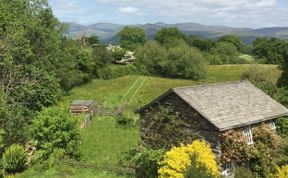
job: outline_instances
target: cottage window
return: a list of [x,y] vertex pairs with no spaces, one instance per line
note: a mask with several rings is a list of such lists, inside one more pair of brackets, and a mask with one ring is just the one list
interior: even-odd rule
[[235,168],[234,162],[228,162],[230,163],[226,163],[224,166],[224,170],[222,172],[222,176],[227,177],[233,177],[233,173]]
[[275,130],[276,128],[275,122],[274,121],[270,121],[269,124],[269,125],[271,128],[271,129]]
[[254,143],[253,140],[252,132],[250,126],[246,126],[245,128],[244,126],[243,133],[247,140],[247,144],[250,145]]

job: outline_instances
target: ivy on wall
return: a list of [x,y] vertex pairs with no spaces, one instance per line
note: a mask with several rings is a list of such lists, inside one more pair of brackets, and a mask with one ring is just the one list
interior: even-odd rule
[[262,177],[265,177],[270,174],[273,170],[274,166],[277,162],[280,157],[281,159],[282,151],[281,153],[283,143],[281,138],[277,135],[276,131],[272,130],[267,124],[262,124],[258,126],[253,128],[252,129],[253,138],[254,144],[252,145],[248,145],[245,137],[241,130],[231,130],[224,132],[221,136],[221,152],[222,150],[221,159],[221,163],[224,164],[234,161],[233,162],[239,165],[243,164],[248,163],[252,171]]
[[173,146],[178,146],[182,143],[190,142],[198,138],[198,135],[189,133],[184,129],[192,125],[197,126],[197,123],[193,123],[192,119],[187,119],[187,117],[183,114],[174,110],[172,105],[166,106],[160,106],[160,104],[158,108],[151,108],[145,111],[145,127],[141,127],[144,129],[144,135],[142,135],[142,138],[148,146],[154,149],[163,148],[169,149]]

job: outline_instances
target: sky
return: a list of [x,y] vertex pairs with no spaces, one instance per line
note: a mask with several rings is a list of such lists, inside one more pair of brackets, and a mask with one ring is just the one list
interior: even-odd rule
[[106,23],[129,24],[141,24],[161,22],[168,23],[179,23],[190,22],[208,25],[214,25],[238,27],[246,27],[255,28],[277,26],[288,26],[288,0],[49,0],[49,3],[53,10],[54,15],[63,22],[75,22],[81,24],[87,25],[95,23]]

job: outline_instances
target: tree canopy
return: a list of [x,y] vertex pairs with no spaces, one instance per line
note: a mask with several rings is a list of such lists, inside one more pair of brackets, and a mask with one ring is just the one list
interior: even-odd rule
[[186,40],[186,37],[185,36],[179,29],[175,28],[162,28],[162,29],[158,31],[155,35],[155,40],[161,44],[167,43],[172,41],[175,40],[180,40],[178,39]]
[[146,34],[145,34],[144,30],[138,27],[124,27],[121,31],[117,33],[117,35],[119,38],[119,42],[122,47],[130,50],[136,49],[134,48],[139,45],[143,45],[147,40]]

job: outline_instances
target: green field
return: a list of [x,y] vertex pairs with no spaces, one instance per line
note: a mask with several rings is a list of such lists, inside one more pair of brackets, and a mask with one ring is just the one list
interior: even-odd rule
[[[76,99],[91,99],[108,107],[116,107],[124,103],[129,103],[128,112],[132,113],[133,110],[142,106],[169,89],[175,87],[186,86],[207,83],[240,80],[242,73],[248,69],[249,65],[221,65],[217,66],[210,66],[207,78],[197,82],[189,80],[169,79],[153,77],[135,76],[127,76],[111,80],[94,80],[87,84],[80,87],[75,88],[58,103],[67,108],[68,108],[70,102]],[[131,147],[135,146],[140,142],[139,126],[129,128],[117,127],[115,118],[111,117],[107,117],[95,116],[89,126],[85,129],[81,129],[82,141],[81,151],[82,155],[82,159],[80,163],[100,165],[105,167],[113,166],[117,166],[119,158],[122,152],[126,151]],[[31,168],[16,177],[23,178],[43,177],[60,178],[64,177],[103,178],[126,177],[116,173],[105,171],[101,171],[94,168],[86,168],[61,165],[47,170],[40,165]],[[275,65],[265,65],[273,70],[277,70]]]

